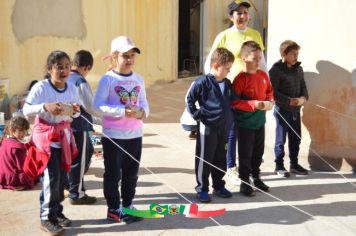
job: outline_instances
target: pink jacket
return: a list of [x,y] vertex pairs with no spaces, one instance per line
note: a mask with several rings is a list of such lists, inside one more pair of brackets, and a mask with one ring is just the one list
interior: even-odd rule
[[61,168],[68,172],[69,172],[72,162],[76,157],[78,155],[78,151],[72,131],[70,124],[70,122],[49,123],[44,120],[40,118],[36,117],[35,123],[33,127],[32,141],[36,147],[40,151],[45,152],[50,158],[51,154],[51,150],[50,146],[51,142],[60,142],[62,150],[61,161]]

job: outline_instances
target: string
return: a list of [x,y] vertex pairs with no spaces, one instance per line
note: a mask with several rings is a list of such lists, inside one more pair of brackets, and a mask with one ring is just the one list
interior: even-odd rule
[[[191,204],[194,202],[192,202],[177,190],[173,187],[167,182],[162,178],[156,174],[151,170],[147,167],[143,165],[140,161],[137,160],[129,153],[123,148],[119,145],[113,140],[104,133],[101,133],[104,137],[108,139],[116,146],[120,149],[126,154],[133,160],[139,164],[139,165],[158,179],[174,192],[176,193],[182,198],[189,203]],[[209,217],[210,221],[211,220],[226,231],[232,234],[232,235],[236,235],[231,231],[229,230],[224,226],[217,221],[212,217]],[[90,124],[93,125],[87,118],[82,115],[79,115]]]
[[[321,160],[326,164],[333,170],[342,177],[353,186],[356,188],[356,185],[350,180],[340,172],[333,166],[327,161],[318,153],[312,148],[310,147],[308,148]],[[287,121],[280,112],[278,112],[275,108],[274,110],[283,120],[293,132],[298,138],[302,141],[301,137],[293,128]]]

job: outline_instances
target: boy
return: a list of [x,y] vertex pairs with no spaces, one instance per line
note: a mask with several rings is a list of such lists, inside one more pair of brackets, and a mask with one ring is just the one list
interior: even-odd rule
[[265,129],[264,126],[266,119],[265,112],[273,107],[273,90],[267,74],[263,71],[259,69],[259,63],[262,57],[262,51],[258,43],[251,41],[247,41],[242,44],[240,55],[246,66],[245,71],[239,73],[234,80],[232,86],[232,104],[234,111],[237,124],[238,156],[239,166],[239,177],[242,182],[240,186],[240,192],[247,196],[255,196],[255,190],[251,187],[249,179],[252,174],[255,187],[268,193],[269,188],[260,178],[260,167],[264,150]]
[[[277,174],[288,178],[291,174],[285,169],[283,161],[284,154],[284,145],[286,141],[286,136],[288,133],[288,140],[290,163],[290,172],[302,175],[307,175],[308,171],[298,164],[298,158],[301,133],[301,125],[300,108],[305,103],[308,98],[308,93],[304,78],[303,70],[298,61],[298,56],[300,47],[295,41],[287,40],[280,45],[280,52],[282,59],[275,63],[272,67],[269,73],[273,87],[276,100],[276,104],[274,114],[276,122],[275,156],[276,167],[275,172]],[[298,134],[297,136],[294,131]]]
[[[93,151],[93,147],[88,132],[93,130],[92,125],[87,122],[83,117],[80,116],[74,119],[71,125],[78,149],[79,153],[76,159],[72,163],[70,172],[68,173],[69,195],[69,200],[72,205],[83,205],[95,203],[97,199],[93,196],[89,196],[85,193],[84,182],[84,173],[88,170]],[[93,56],[89,51],[81,50],[75,54],[70,74],[68,78],[68,83],[74,84],[77,88],[81,102],[80,110],[82,116],[83,116],[92,123],[92,115],[96,115],[96,114],[92,107],[93,93],[85,77],[90,71],[93,66]]]
[[[258,43],[263,51],[264,49],[263,41],[259,32],[247,26],[252,19],[249,10],[251,6],[250,1],[234,0],[227,7],[228,18],[231,23],[231,27],[221,32],[217,35],[211,48],[211,50],[206,60],[204,68],[206,74],[210,69],[210,56],[213,50],[218,47],[222,47],[227,49],[233,53],[235,57],[235,60],[231,69],[227,77],[232,82],[236,75],[243,70],[244,64],[240,57],[239,58],[241,46],[243,42],[252,40]],[[228,138],[227,161],[227,171],[226,175],[235,185],[239,185],[238,169],[236,165],[236,125],[233,121],[229,129]],[[266,63],[263,53],[260,62],[260,68],[268,73]]]
[[[214,189],[213,193],[219,197],[228,198],[232,196],[231,192],[225,188],[225,183],[223,179],[225,173],[215,168],[212,168],[207,162],[225,171],[226,171],[226,155],[227,133],[230,122],[230,105],[229,100],[231,83],[226,77],[234,61],[234,57],[231,52],[224,48],[218,48],[212,53],[211,60],[211,69],[209,74],[201,76],[193,83],[187,96],[187,108],[189,112],[198,123],[197,132],[195,168],[197,187],[196,185],[197,197],[200,202],[210,202],[211,198],[209,195],[209,176],[211,172],[211,175]],[[195,104],[198,100],[199,110]]]

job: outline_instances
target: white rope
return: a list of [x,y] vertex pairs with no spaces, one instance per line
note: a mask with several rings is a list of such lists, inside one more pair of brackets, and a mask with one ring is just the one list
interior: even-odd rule
[[[189,203],[191,204],[194,202],[192,202],[177,190],[168,183],[162,178],[158,175],[156,174],[147,167],[143,165],[140,161],[137,160],[129,153],[123,148],[119,145],[113,140],[109,137],[103,133],[102,134],[103,136],[108,139],[116,146],[119,148],[133,160],[136,162],[143,168],[154,176],[158,179],[169,188],[174,192],[176,193],[182,198]],[[210,219],[211,220],[219,226],[223,228],[224,228],[224,230],[233,235],[235,235],[235,233],[234,233],[221,224],[212,217],[209,217]],[[93,125],[89,120],[82,115],[79,115],[90,124]]]
[[313,103],[309,101],[308,100],[308,104],[309,104],[313,105],[317,107],[333,113],[337,114],[346,118],[347,118],[351,119],[356,120],[356,117],[354,116],[349,115],[335,111],[327,108],[318,104]]
[[[277,197],[258,188],[245,181],[241,180],[241,182],[245,183],[251,187],[256,189],[270,197],[277,200],[282,203],[308,216],[315,220],[319,220],[325,224],[335,229],[343,232],[347,234],[354,235],[342,229],[338,228],[329,222],[322,219],[318,219],[313,215],[312,214],[297,207]],[[148,168],[143,165],[133,157],[125,150],[119,145],[115,143],[112,139],[103,133],[102,134],[112,142],[135,161],[143,168],[146,170],[158,179],[173,191],[183,198],[185,200],[190,203],[193,203],[173,187],[156,174]],[[235,235],[235,233],[228,229],[213,218],[209,217],[211,220],[219,226],[223,227],[223,229],[233,235]],[[201,160],[214,168],[223,172],[226,174],[226,171],[225,171],[218,167],[214,165],[195,155],[195,157]],[[187,151],[169,140],[171,139],[167,138],[166,137],[165,141],[170,143],[183,150],[187,152]],[[88,121],[85,117],[81,115],[89,124],[93,125],[92,123]],[[149,127],[147,127],[156,133],[160,133],[155,130]]]
[[[356,188],[356,185],[350,180],[340,172],[333,166],[327,161],[319,154],[312,148],[310,147],[308,148],[321,160],[326,164],[333,170],[342,177],[349,183]],[[275,108],[274,110],[283,120],[293,132],[298,138],[302,141],[301,137],[292,127],[282,115],[283,114],[279,113]]]
[[[240,181],[248,185],[253,188],[254,188],[272,198],[284,204],[285,205],[290,207],[310,217],[315,220],[319,220],[324,223],[324,224],[329,226],[336,230],[338,230],[350,235],[354,235],[351,233],[337,227],[332,224],[332,223],[322,219],[317,219],[316,216],[315,216],[308,212],[303,210],[298,207],[291,204],[279,198],[252,185],[248,182],[242,180]],[[225,173],[227,172],[218,167],[195,155],[195,157],[201,160],[212,167]],[[168,141],[171,139],[168,137],[165,138],[163,137],[166,143],[167,141],[171,144],[184,151],[185,152],[190,153],[178,145],[171,141]],[[160,133],[155,130],[149,127],[148,128],[155,133]]]

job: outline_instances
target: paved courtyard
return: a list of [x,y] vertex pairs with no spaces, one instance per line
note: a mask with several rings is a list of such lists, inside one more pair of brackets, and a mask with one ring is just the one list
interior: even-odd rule
[[[347,165],[341,171],[345,178],[341,177],[338,173],[326,172],[312,172],[307,176],[292,176],[286,179],[274,175],[273,150],[274,137],[273,122],[269,113],[266,129],[266,144],[264,162],[261,166],[263,177],[271,188],[270,195],[258,192],[256,197],[250,198],[242,196],[239,192],[239,188],[227,180],[227,188],[233,192],[233,197],[229,199],[214,198],[210,204],[199,204],[199,209],[206,210],[226,209],[226,213],[213,219],[199,219],[187,218],[182,215],[168,215],[160,219],[146,219],[141,222],[130,225],[111,223],[106,220],[106,205],[102,190],[103,170],[103,160],[94,157],[90,170],[85,177],[88,195],[95,195],[99,199],[96,204],[88,206],[71,206],[67,198],[64,202],[64,212],[73,222],[71,227],[67,229],[64,235],[201,235],[244,235],[255,236],[260,235],[287,236],[300,235],[304,236],[325,235],[356,235],[356,174],[354,176]],[[147,89],[151,110],[151,117],[146,120],[142,160],[142,164],[134,205],[141,210],[148,210],[151,203],[166,204],[188,204],[196,201],[194,189],[195,184],[194,167],[194,153],[195,141],[188,138],[188,133],[180,127],[179,118],[184,106],[183,99],[191,80],[184,79],[171,83],[156,84]],[[47,235],[39,229],[39,184],[34,190],[21,192],[0,190],[0,235]],[[306,158],[308,151],[306,145],[302,145],[301,156],[301,164],[308,167]]]

